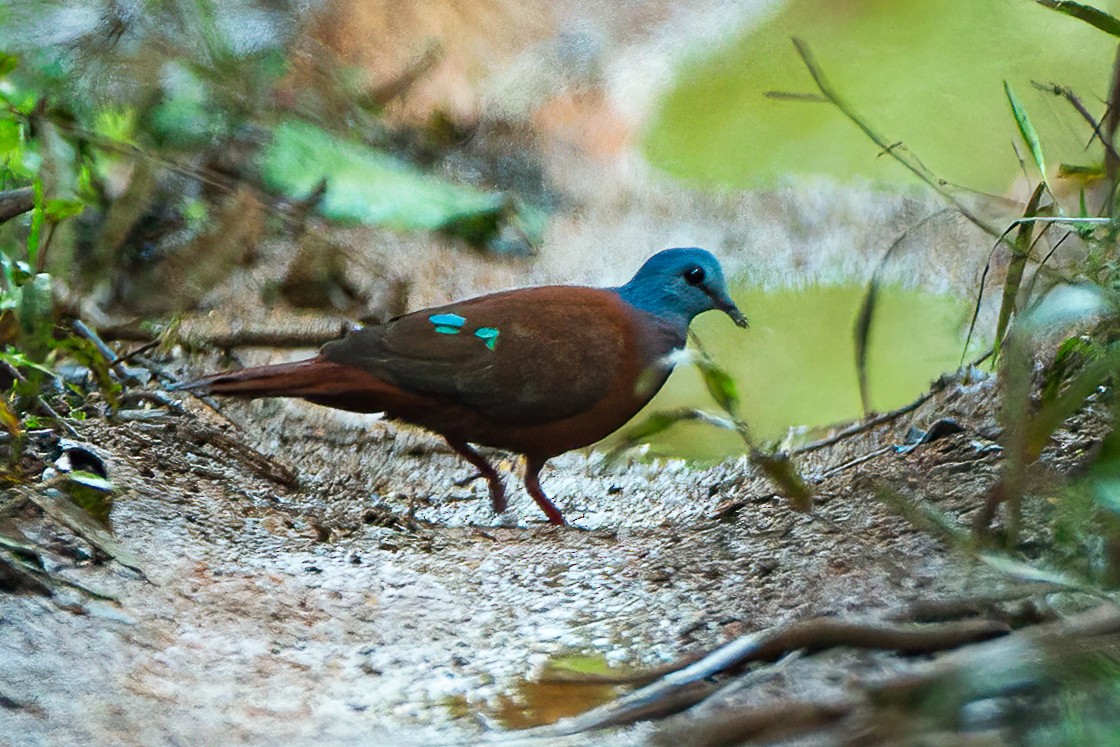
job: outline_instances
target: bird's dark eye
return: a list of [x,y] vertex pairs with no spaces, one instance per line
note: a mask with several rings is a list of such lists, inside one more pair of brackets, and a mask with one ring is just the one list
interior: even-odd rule
[[698,285],[704,281],[705,277],[705,272],[703,268],[699,266],[693,266],[684,271],[684,277],[687,282],[692,285]]

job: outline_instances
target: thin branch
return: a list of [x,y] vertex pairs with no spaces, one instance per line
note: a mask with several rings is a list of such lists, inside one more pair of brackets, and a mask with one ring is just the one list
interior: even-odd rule
[[[1099,139],[1113,160],[1120,161],[1120,154],[1116,150],[1111,138],[1107,137],[1102,133],[1101,126],[1080,100],[1071,88],[1055,84],[1045,84],[1032,80],[1032,85],[1037,89],[1066,99],[1092,128],[1094,133],[1093,138]],[[1089,144],[1093,143],[1091,138]]]
[[30,187],[16,189],[0,192],[0,224],[33,209],[34,205],[34,190]]
[[[790,456],[796,456],[826,448],[849,438],[869,431],[885,423],[890,422],[917,409],[957,380],[956,375],[945,375],[933,383],[928,391],[910,403],[892,411],[887,412],[854,424],[829,437],[796,448],[790,451]],[[993,354],[990,349],[970,363],[969,367],[978,366]]]
[[891,142],[872,128],[829,84],[806,43],[798,37],[793,37],[792,41],[818,88],[822,94],[884,152],[890,156],[952,204],[971,222],[992,236],[1001,236],[1001,231],[989,225],[943,187],[943,182],[925,167],[909,150],[893,146]]

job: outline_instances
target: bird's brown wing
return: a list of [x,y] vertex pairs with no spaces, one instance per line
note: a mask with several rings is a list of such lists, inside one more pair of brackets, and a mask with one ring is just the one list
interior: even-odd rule
[[323,347],[322,356],[334,362],[357,367],[408,391],[441,397],[472,408],[494,421],[518,424],[552,422],[593,408],[614,382],[621,356],[626,355],[629,318],[625,305],[614,292],[600,289],[554,286],[503,292],[406,315],[379,326],[366,328]]

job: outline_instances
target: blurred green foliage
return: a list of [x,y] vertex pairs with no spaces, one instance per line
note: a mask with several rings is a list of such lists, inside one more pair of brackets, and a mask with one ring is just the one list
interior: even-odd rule
[[269,188],[295,199],[302,199],[313,192],[321,182],[327,183],[326,192],[319,202],[320,213],[339,222],[361,222],[411,230],[446,231],[455,228],[471,217],[478,221],[477,238],[484,239],[496,232],[506,203],[502,195],[448,182],[426,174],[397,157],[333,135],[310,123],[297,121],[284,121],[275,128],[271,142],[263,153],[261,168],[264,182]]
[[[301,79],[308,5],[293,1],[160,0],[135,6],[106,0],[77,0],[67,3],[0,4],[0,387],[5,391],[0,423],[18,446],[30,420],[46,422],[117,407],[121,386],[104,349],[73,331],[69,322],[89,302],[100,311],[166,315],[192,307],[246,255],[248,244],[264,231],[299,234],[304,217],[293,204],[323,184],[325,194],[309,205],[329,220],[451,235],[472,246],[519,253],[531,251],[543,233],[543,211],[522,205],[517,198],[432,172],[412,146],[428,134],[389,126],[382,116],[385,104],[358,87],[362,78],[323,57]],[[63,361],[82,368],[88,389],[58,375]]]

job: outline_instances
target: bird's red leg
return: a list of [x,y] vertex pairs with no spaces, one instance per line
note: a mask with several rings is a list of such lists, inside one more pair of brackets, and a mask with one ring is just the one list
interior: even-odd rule
[[500,514],[506,510],[507,502],[503,485],[499,473],[487,462],[485,458],[463,441],[459,441],[448,438],[447,442],[452,449],[479,470],[479,475],[470,478],[473,480],[480,476],[486,479],[488,485],[493,508],[495,512]]
[[562,525],[566,523],[561,513],[553,503],[546,495],[540,485],[539,478],[539,473],[546,460],[533,458],[527,456],[524,480],[524,484],[529,494],[548,517],[549,522],[553,524]]

